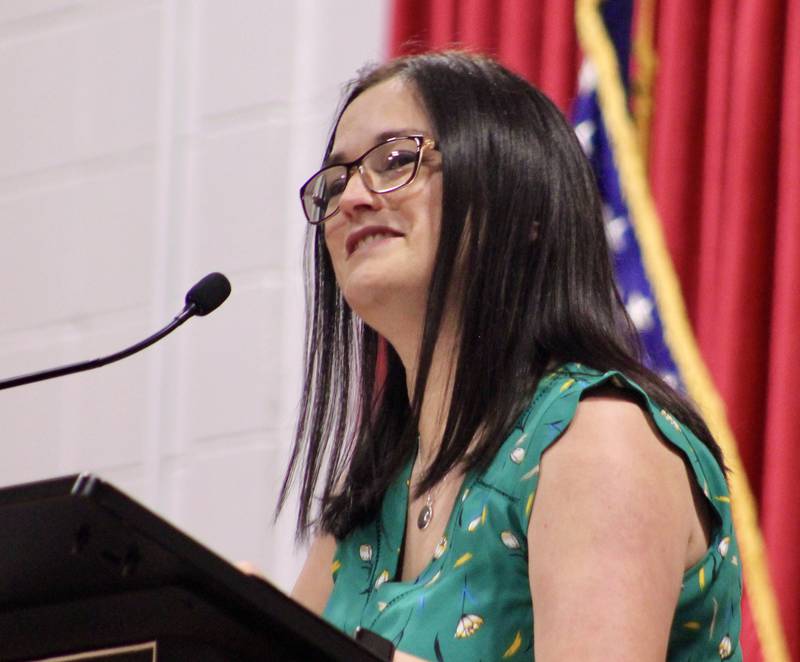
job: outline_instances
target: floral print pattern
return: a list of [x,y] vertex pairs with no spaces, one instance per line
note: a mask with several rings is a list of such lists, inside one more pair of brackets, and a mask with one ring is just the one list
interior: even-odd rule
[[718,519],[707,554],[684,575],[670,635],[667,660],[680,662],[741,661],[739,641],[741,586],[738,546],[732,524],[730,499],[723,474],[706,447],[668,411],[653,404],[637,385],[617,372],[601,373],[576,364],[568,364],[543,378],[530,404],[486,471],[467,474],[444,533],[424,571],[413,581],[399,581],[399,562],[408,505],[408,483],[413,457],[387,492],[379,518],[371,524],[357,529],[338,545],[332,569],[334,587],[323,617],[351,635],[359,624],[380,634],[405,651],[436,662],[483,660],[531,660],[533,656],[533,618],[528,573],[527,531],[539,477],[539,464],[543,451],[558,439],[570,422],[583,392],[607,382],[634,391],[647,403],[646,410],[662,434],[683,453]]

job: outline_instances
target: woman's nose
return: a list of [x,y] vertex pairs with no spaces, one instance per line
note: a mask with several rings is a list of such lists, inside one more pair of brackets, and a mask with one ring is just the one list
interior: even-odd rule
[[364,177],[357,167],[349,179],[341,196],[339,202],[339,210],[346,215],[351,215],[359,209],[364,208],[374,208],[376,203],[377,195],[368,189],[365,183]]

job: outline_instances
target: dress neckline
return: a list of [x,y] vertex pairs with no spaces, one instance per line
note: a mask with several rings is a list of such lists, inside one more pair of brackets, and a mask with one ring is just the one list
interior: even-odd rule
[[457,492],[444,529],[443,534],[436,546],[430,553],[428,562],[416,577],[404,580],[400,579],[402,572],[402,563],[405,550],[405,532],[408,525],[410,498],[410,478],[418,451],[418,447],[411,456],[392,489],[399,489],[399,494],[392,495],[396,507],[391,509],[399,512],[384,514],[390,517],[402,517],[402,536],[397,545],[392,546],[387,535],[387,543],[392,556],[392,566],[389,574],[391,583],[403,586],[412,586],[419,583],[430,574],[433,566],[447,556],[449,549],[448,541],[452,539],[452,533],[466,497],[477,477],[474,469],[465,473]]
[[[414,579],[401,580],[402,568],[401,564],[405,549],[405,533],[408,522],[408,515],[410,496],[410,478],[419,448],[418,443],[403,469],[387,492],[380,519],[379,539],[386,541],[385,552],[391,555],[391,562],[382,566],[388,571],[384,583],[400,586],[412,587],[425,581],[433,574],[432,570],[448,558],[454,527],[462,512],[464,503],[472,488],[482,475],[473,469],[466,472],[455,498],[441,539],[430,555],[429,561]],[[538,383],[530,402],[522,416],[533,407],[539,398],[547,391],[546,387],[552,378],[571,364],[563,364],[554,369],[548,369]],[[399,519],[401,523],[399,539],[393,538],[390,533],[395,527],[385,525],[383,521],[394,522]]]

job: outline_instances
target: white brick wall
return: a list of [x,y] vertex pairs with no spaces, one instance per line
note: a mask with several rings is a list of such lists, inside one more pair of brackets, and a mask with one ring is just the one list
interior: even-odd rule
[[389,0],[0,0],[0,378],[103,355],[135,342],[168,322],[180,310],[184,293],[199,277],[212,270],[225,271],[234,287],[230,301],[210,317],[192,320],[174,335],[140,355],[93,372],[0,392],[0,486],[89,470],[100,474],[226,557],[258,562],[277,585],[289,588],[303,558],[293,550],[291,515],[272,525],[271,517],[290,442],[299,388],[303,312],[301,258],[304,227],[295,190],[318,163],[342,83],[364,62],[383,57]]

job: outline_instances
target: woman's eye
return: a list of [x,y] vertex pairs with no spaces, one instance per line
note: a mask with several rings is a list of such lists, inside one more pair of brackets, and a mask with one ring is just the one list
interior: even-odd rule
[[414,163],[416,156],[416,152],[404,151],[394,151],[387,155],[383,160],[381,164],[381,171],[389,171],[398,169]]
[[329,199],[337,196],[342,194],[346,186],[347,177],[338,177],[329,183],[327,187],[327,195]]

